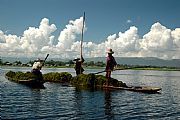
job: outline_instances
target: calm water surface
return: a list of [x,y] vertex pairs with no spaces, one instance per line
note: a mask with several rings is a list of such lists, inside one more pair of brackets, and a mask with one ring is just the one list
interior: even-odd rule
[[[120,90],[109,91],[105,90],[84,90],[73,87],[64,86],[60,84],[56,83],[45,83],[45,89],[32,89],[23,85],[18,84],[7,80],[4,76],[5,73],[10,70],[17,71],[30,71],[30,68],[0,68],[0,109],[0,113],[1,119],[45,119],[49,120],[66,119],[70,120],[81,119],[95,119],[122,120],[145,120],[149,119],[166,120],[176,120],[180,119],[180,71],[153,71],[133,70],[113,71],[112,77],[122,81],[129,85],[137,85],[146,86],[161,87],[162,89],[161,94],[148,94],[128,91]],[[57,68],[59,69],[48,69],[44,68],[42,71],[43,73],[52,72],[60,72],[65,71],[69,72],[73,75],[75,75],[74,69]],[[101,69],[92,70],[87,68],[86,73],[90,73],[94,72],[101,71]]]

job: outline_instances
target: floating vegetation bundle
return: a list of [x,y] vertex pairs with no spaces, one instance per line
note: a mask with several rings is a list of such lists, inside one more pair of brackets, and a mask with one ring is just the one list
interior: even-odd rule
[[71,79],[71,84],[77,85],[88,86],[94,86],[95,84],[94,85],[95,81],[95,75],[93,74],[81,74],[77,76],[76,76]]
[[[73,85],[79,86],[90,87],[102,87],[106,82],[106,77],[102,75],[88,74],[81,74],[77,76],[73,77],[72,76],[70,73],[66,72],[60,72],[62,73],[56,72],[52,72],[44,74],[43,73],[43,78],[44,82],[54,82],[65,83],[69,83]],[[21,80],[26,80],[37,79],[37,81],[40,77],[37,75],[32,74],[34,73],[28,72],[24,73],[22,72],[17,72],[9,71],[6,75],[7,77],[12,78],[12,80],[16,81]],[[118,79],[111,78],[109,82],[111,86],[120,87],[127,87],[126,84],[121,81],[116,80]]]
[[15,81],[21,80],[25,80],[38,79],[39,77],[39,76],[32,74],[34,73],[28,72],[24,73],[19,71],[17,72],[10,71],[6,73],[6,76],[13,79]]
[[[105,85],[106,81],[106,77],[102,75],[88,74],[81,74],[77,76],[76,76],[71,79],[71,84],[78,85],[93,87],[99,86],[100,87],[104,85]],[[117,87],[127,87],[127,85],[121,81],[116,80],[118,79],[111,78],[109,82],[110,82],[110,85]]]
[[43,75],[43,77],[44,81],[51,82],[59,82],[63,83],[66,82],[70,82],[70,81],[72,77],[72,75],[70,73],[66,72],[60,72],[62,73],[56,72],[49,72],[51,73],[47,73]]

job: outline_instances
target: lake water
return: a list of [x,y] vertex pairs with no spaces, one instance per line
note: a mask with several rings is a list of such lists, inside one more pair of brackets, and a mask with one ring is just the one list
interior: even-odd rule
[[[175,120],[180,119],[180,71],[155,71],[133,70],[129,70],[113,71],[112,77],[122,81],[129,85],[136,85],[158,87],[162,88],[161,94],[148,94],[129,91],[121,90],[115,90],[111,91],[105,90],[83,90],[72,87],[64,86],[58,83],[45,83],[45,89],[32,89],[26,86],[9,81],[5,79],[4,75],[7,71],[11,70],[16,71],[30,71],[31,68],[0,68],[0,107],[1,105],[0,113],[1,119],[37,119],[58,120],[56,119],[69,120],[99,119],[114,120],[145,120],[149,119],[154,120],[154,119],[161,120]],[[65,71],[69,72],[73,75],[75,75],[74,69],[64,68],[59,68],[55,69],[51,68],[45,68],[41,71],[44,73],[51,72],[61,72]],[[101,69],[86,69],[86,73],[91,73],[103,70]]]

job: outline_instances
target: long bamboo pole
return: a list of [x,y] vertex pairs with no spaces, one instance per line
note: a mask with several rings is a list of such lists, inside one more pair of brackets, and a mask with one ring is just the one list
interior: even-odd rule
[[[83,50],[83,35],[84,31],[85,17],[85,13],[84,11],[83,18],[83,23],[81,37],[81,44],[80,57],[81,62],[82,60],[83,52],[82,48]],[[82,72],[80,68],[80,70],[80,75]]]
[[81,57],[81,61],[82,59],[83,50],[82,52],[83,41],[84,31],[85,18],[85,13],[84,11],[83,20],[82,32],[81,37],[81,51],[80,53]]

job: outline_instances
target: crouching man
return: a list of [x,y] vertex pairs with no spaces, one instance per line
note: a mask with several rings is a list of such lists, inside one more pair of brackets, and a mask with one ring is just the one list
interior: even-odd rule
[[41,69],[44,63],[44,60],[42,60],[38,58],[37,61],[36,59],[32,67],[32,71],[31,72],[37,76],[38,80],[43,80],[43,75],[42,77]]

